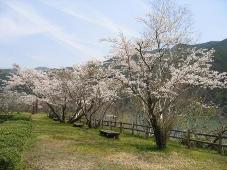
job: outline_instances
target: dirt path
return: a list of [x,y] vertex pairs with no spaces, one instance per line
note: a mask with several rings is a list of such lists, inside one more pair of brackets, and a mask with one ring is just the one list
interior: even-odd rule
[[56,122],[53,122],[46,118],[42,115],[37,115],[33,117],[33,123],[34,123],[32,140],[30,142],[27,150],[25,156],[25,162],[27,166],[27,169],[36,170],[72,170],[79,169],[77,170],[88,169],[95,169],[93,166],[92,159],[93,161],[97,158],[93,155],[81,155],[75,152],[69,150],[73,145],[77,145],[76,135],[72,132],[76,130],[70,126],[64,126]]

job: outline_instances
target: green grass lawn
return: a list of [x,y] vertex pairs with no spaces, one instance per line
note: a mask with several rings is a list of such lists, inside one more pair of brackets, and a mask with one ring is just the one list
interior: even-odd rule
[[151,139],[146,139],[141,137],[137,137],[125,134],[121,134],[119,140],[107,139],[98,135],[99,133],[97,129],[85,129],[75,128],[67,124],[61,124],[50,119],[44,114],[32,115],[33,123],[33,128],[32,137],[27,144],[23,159],[27,169],[39,169],[46,170],[44,169],[62,170],[79,169],[77,170],[86,169],[104,169],[108,170],[115,169],[119,170],[132,169],[180,169],[178,170],[187,169],[203,169],[214,170],[227,169],[227,156],[222,156],[214,151],[209,151],[198,149],[186,149],[185,146],[177,144],[176,142],[169,142],[168,148],[164,151],[160,151],[156,150],[154,141]]

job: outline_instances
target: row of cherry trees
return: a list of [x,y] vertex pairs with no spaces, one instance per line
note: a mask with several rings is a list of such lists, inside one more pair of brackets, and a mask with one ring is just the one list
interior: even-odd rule
[[139,20],[145,27],[145,31],[140,37],[129,39],[122,34],[118,37],[113,39],[104,39],[112,44],[111,57],[111,62],[105,66],[99,62],[89,62],[85,65],[76,66],[71,68],[45,71],[38,71],[33,69],[25,70],[17,69],[17,73],[11,77],[8,83],[8,88],[12,90],[22,91],[37,98],[41,101],[46,103],[53,113],[64,123],[68,107],[74,112],[69,119],[71,123],[85,115],[89,127],[92,127],[91,120],[95,117],[103,117],[103,116],[116,99],[120,98],[122,92],[130,97],[138,98],[145,114],[148,124],[153,127],[156,144],[159,149],[165,148],[169,134],[175,123],[177,116],[184,113],[182,109],[193,100],[193,90],[198,87],[203,88],[227,88],[227,78],[226,73],[220,73],[211,70],[214,57],[214,50],[201,49],[197,49],[190,46],[191,40],[191,29],[190,18],[186,9],[178,6],[173,1],[165,0],[154,0],[151,6],[151,12]]
[[70,116],[68,121],[72,123],[77,120],[84,116],[86,118],[88,126],[92,128],[91,120],[94,118],[102,118],[108,109],[113,103],[117,97],[118,88],[113,81],[113,80],[108,77],[108,71],[102,66],[100,62],[96,61],[91,61],[86,64],[87,65],[75,66],[71,68],[59,69],[55,69],[46,71],[42,71],[33,69],[28,69],[24,70],[19,67],[16,68],[16,73],[11,76],[7,83],[7,89],[19,92],[23,92],[21,96],[24,100],[33,98],[37,98],[41,102],[46,104],[49,108],[52,114],[62,122],[66,122],[66,116],[68,112],[72,112],[67,116]]

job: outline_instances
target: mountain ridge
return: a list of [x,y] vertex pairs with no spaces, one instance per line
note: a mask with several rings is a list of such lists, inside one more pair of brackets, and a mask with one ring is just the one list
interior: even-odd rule
[[213,65],[215,70],[222,72],[227,72],[227,39],[225,39],[221,41],[211,41],[204,43],[193,45],[194,47],[201,48],[211,49],[212,47],[215,51],[214,56],[215,56],[214,61],[214,65]]
[[[214,61],[213,68],[218,71],[221,72],[227,72],[227,38],[221,41],[210,41],[205,43],[195,44],[197,45],[192,45],[192,47],[203,48],[209,49],[214,48],[215,51],[214,56]],[[0,90],[3,86],[3,80],[7,80],[7,77],[15,70],[8,68],[10,69],[0,69]],[[53,68],[43,67],[39,66],[39,67],[34,68],[38,70],[45,71]],[[104,61],[104,65],[111,61],[111,59]],[[226,104],[227,106],[227,102],[226,100]]]

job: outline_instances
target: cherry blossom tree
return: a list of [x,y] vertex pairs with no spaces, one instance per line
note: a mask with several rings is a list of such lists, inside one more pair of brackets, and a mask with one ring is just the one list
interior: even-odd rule
[[211,88],[225,88],[227,83],[226,80],[226,73],[220,73],[211,70],[211,66],[214,56],[214,50],[200,49],[193,48],[185,44],[190,44],[191,29],[190,16],[186,9],[177,5],[173,0],[154,0],[151,6],[151,12],[143,18],[139,18],[139,21],[144,24],[146,29],[142,36],[138,38],[129,39],[122,34],[118,37],[113,39],[107,39],[105,40],[112,43],[112,47],[111,54],[113,61],[109,68],[112,72],[113,78],[122,84],[130,95],[138,97],[142,101],[147,117],[147,121],[153,128],[156,144],[159,149],[166,149],[167,140],[169,136],[171,128],[174,126],[177,115],[181,114],[180,111],[187,103],[192,95],[194,87]]
[[108,77],[108,70],[98,61],[91,61],[87,63],[88,64],[73,67],[68,73],[68,82],[66,85],[70,97],[76,106],[76,110],[75,114],[71,117],[70,121],[73,122],[79,119],[83,116],[86,118],[88,126],[91,127],[93,126],[92,121],[94,119],[101,120],[95,126],[97,126],[100,122],[109,108],[113,103],[117,97],[118,90],[118,86],[114,83],[110,77]]
[[7,83],[7,88],[13,90],[15,90],[19,92],[23,92],[30,96],[33,96],[46,103],[52,112],[60,121],[64,122],[65,120],[65,115],[66,107],[68,100],[68,95],[67,97],[65,90],[64,85],[60,80],[59,82],[58,70],[53,70],[46,72],[41,71],[33,69],[21,70],[21,68],[17,66],[17,72],[11,76],[8,82]]
[[18,107],[21,102],[20,98],[20,94],[19,94],[15,92],[7,91],[5,91],[0,93],[0,116],[1,114],[4,115],[12,115],[14,111],[15,112],[18,111],[19,107]]

